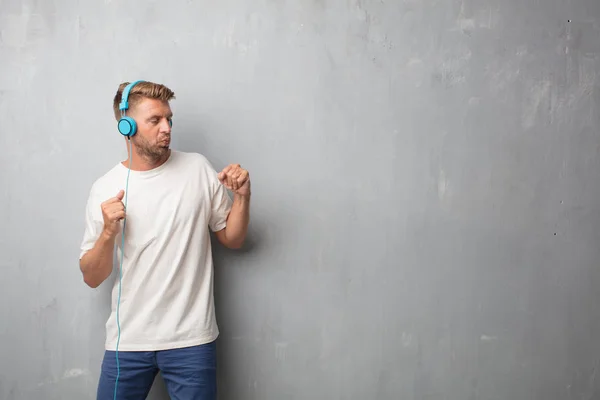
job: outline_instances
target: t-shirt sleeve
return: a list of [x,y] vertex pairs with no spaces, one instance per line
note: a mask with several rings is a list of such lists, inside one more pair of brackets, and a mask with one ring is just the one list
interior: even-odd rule
[[228,216],[232,206],[232,201],[225,186],[219,181],[215,174],[213,186],[213,193],[211,203],[211,214],[209,222],[209,226],[213,232],[219,231],[225,228]]
[[94,207],[101,207],[95,204],[94,199],[93,192],[91,191],[86,204],[84,224],[84,233],[80,248],[80,259],[90,250],[93,248],[102,230],[102,223],[95,218]]

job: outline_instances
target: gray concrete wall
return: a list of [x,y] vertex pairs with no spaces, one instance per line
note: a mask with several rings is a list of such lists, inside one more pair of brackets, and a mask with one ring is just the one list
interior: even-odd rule
[[[83,284],[77,262],[85,202],[91,182],[126,154],[111,113],[111,98],[121,80],[147,79],[165,83],[176,91],[174,147],[204,153],[219,168],[236,161],[250,170],[253,181],[252,220],[248,247],[239,253],[217,249],[217,304],[221,331],[219,355],[221,399],[268,400],[290,399],[519,400],[595,399],[600,397],[600,213],[600,4],[597,0],[243,1],[132,1],[0,0],[0,272],[0,400],[94,400],[108,311],[108,283],[93,291]],[[151,399],[167,399],[158,378]]]

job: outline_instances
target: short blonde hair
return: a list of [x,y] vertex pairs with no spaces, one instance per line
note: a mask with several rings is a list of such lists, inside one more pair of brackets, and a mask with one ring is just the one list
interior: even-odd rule
[[[131,90],[128,97],[129,109],[135,107],[139,102],[145,98],[157,99],[168,102],[176,97],[173,91],[164,85],[146,81],[137,83]],[[119,105],[121,101],[123,91],[130,82],[124,82],[119,85],[117,92],[114,97],[113,104],[113,111],[117,120],[121,119],[121,112],[119,108]]]

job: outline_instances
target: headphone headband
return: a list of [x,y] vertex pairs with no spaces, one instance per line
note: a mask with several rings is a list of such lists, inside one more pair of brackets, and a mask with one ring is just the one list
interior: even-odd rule
[[137,84],[141,82],[145,82],[142,80],[137,80],[127,85],[125,89],[123,91],[122,98],[120,103],[119,108],[122,111],[126,110],[129,108],[128,101],[129,95],[132,88]]

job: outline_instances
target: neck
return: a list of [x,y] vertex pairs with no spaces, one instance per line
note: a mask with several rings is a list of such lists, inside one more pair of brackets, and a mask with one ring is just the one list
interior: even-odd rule
[[122,162],[123,165],[132,169],[130,170],[141,171],[146,171],[151,170],[160,166],[166,162],[169,157],[171,153],[170,149],[162,155],[156,156],[145,154],[140,154],[134,145],[133,147],[133,154],[131,154],[128,147],[128,159]]

